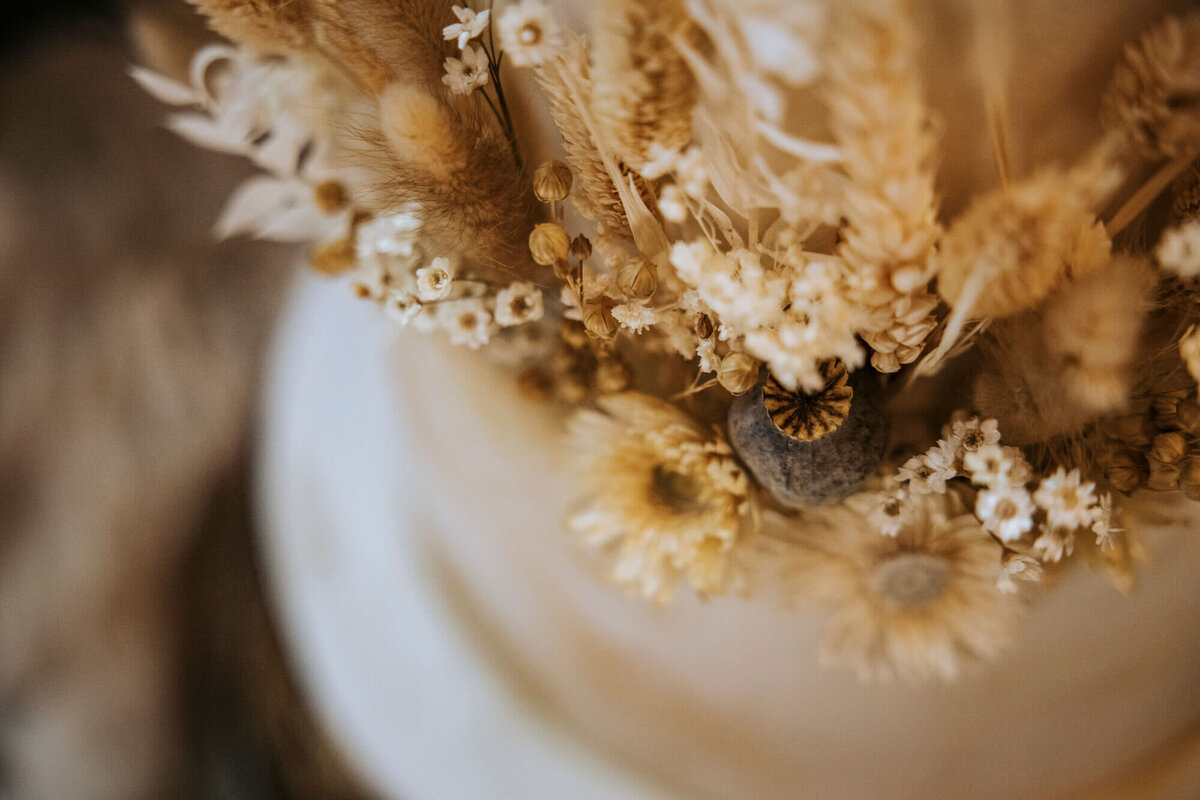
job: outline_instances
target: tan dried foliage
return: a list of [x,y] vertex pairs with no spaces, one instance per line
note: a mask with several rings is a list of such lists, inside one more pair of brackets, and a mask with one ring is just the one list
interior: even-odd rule
[[697,98],[695,81],[688,67],[671,42],[673,36],[686,35],[690,22],[682,0],[600,0],[595,6],[592,49],[593,69],[592,107],[603,138],[623,162],[639,171],[652,157],[654,144],[670,149],[682,148],[692,136],[692,114]]

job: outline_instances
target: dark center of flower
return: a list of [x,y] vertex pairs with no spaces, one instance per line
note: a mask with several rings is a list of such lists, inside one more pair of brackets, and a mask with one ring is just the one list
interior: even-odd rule
[[1018,509],[1017,504],[1010,499],[1004,498],[997,503],[994,511],[994,515],[997,519],[1004,520],[1012,519],[1017,515]]
[[695,514],[707,510],[707,504],[701,499],[701,487],[698,481],[691,476],[671,469],[662,465],[656,465],[652,471],[650,487],[650,498],[652,502],[680,514]]
[[971,451],[979,449],[985,442],[985,437],[982,431],[978,429],[973,429],[966,432],[963,436],[962,440],[962,445],[965,450]]
[[519,31],[518,38],[522,45],[529,46],[536,45],[542,37],[542,31],[539,25],[533,22],[528,22]]
[[887,605],[899,610],[911,610],[930,602],[941,594],[949,582],[949,566],[943,558],[927,553],[900,553],[877,565],[870,578],[871,588]]

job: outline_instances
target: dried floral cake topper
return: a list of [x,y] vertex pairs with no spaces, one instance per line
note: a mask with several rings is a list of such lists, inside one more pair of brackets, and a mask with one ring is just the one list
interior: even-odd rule
[[[1003,649],[1035,587],[1080,559],[1103,566],[1121,589],[1133,586],[1140,509],[1169,513],[1165,492],[1200,500],[1200,330],[1196,327],[1200,255],[1200,14],[1167,18],[1128,46],[1106,90],[1093,146],[1074,163],[1014,174],[999,82],[981,81],[997,169],[996,185],[950,219],[938,209],[938,125],[922,91],[916,32],[905,0],[861,0],[839,4],[769,0],[599,0],[589,40],[566,28],[540,0],[474,8],[432,0],[192,0],[235,45],[208,46],[195,57],[189,85],[136,68],[133,76],[162,101],[182,107],[169,126],[200,145],[250,157],[264,172],[236,190],[216,232],[309,243],[313,268],[340,279],[403,325],[517,359],[520,385],[568,421],[568,448],[581,474],[580,495],[566,526],[604,557],[614,582],[662,603],[684,585],[704,597],[776,587],[831,614],[823,654],[871,679],[949,677]],[[503,82],[510,68],[530,71],[557,126],[565,159],[531,164]]]

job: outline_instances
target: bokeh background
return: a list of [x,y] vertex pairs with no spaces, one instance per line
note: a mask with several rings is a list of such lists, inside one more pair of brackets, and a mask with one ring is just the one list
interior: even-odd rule
[[126,73],[133,62],[182,77],[190,53],[209,36],[202,21],[183,2],[52,1],[19,3],[0,27],[0,512],[0,797],[4,800],[140,800],[144,798],[363,798],[295,691],[263,600],[248,510],[247,442],[252,434],[255,385],[277,302],[283,293],[295,254],[287,248],[251,242],[214,243],[209,225],[248,165],[186,144],[161,126],[166,110],[144,94]]

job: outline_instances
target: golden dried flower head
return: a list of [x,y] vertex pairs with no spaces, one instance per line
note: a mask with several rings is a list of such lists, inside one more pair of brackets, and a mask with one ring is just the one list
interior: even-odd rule
[[566,230],[554,223],[540,223],[534,227],[529,236],[529,249],[535,263],[545,266],[551,266],[566,259],[570,248],[570,237]]
[[1065,174],[1047,170],[1027,180],[980,197],[949,227],[935,260],[938,276],[937,291],[950,305],[971,301],[975,317],[1005,317],[1033,307],[1065,281],[1085,274],[1107,263],[1111,245],[1103,227],[1087,208],[1082,195]]
[[614,304],[610,298],[601,297],[596,299],[585,301],[583,308],[582,315],[584,327],[588,335],[596,339],[606,340],[614,336],[618,328],[618,324],[613,316],[612,311]]
[[720,385],[733,395],[741,395],[751,390],[756,385],[761,367],[758,361],[745,353],[733,352],[726,355],[722,360],[717,371],[717,377]]
[[1176,158],[1195,153],[1200,147],[1200,12],[1181,17],[1171,16],[1143,35],[1136,45],[1129,46],[1117,67],[1103,99],[1103,117],[1108,128],[1122,130],[1150,157]]
[[722,594],[732,579],[731,553],[741,534],[750,483],[719,431],[702,426],[675,407],[655,397],[631,392],[600,397],[597,410],[581,410],[570,420],[571,450],[577,461],[585,502],[567,523],[591,545],[605,551],[612,557],[611,578],[631,591],[661,602],[667,601],[681,580],[703,595]]
[[658,282],[657,270],[653,262],[643,258],[636,258],[621,265],[617,275],[617,285],[619,290],[631,298],[646,299],[653,295],[657,288]]
[[546,203],[562,201],[569,195],[572,185],[572,174],[570,168],[562,162],[557,160],[551,160],[541,163],[534,172],[533,181],[534,192],[539,201]]
[[947,495],[911,495],[902,500],[896,536],[883,536],[871,525],[862,509],[845,505],[822,508],[811,512],[814,546],[804,559],[796,559],[793,571],[797,593],[830,607],[834,614],[822,643],[822,656],[832,662],[849,664],[865,679],[922,681],[932,677],[955,678],[971,660],[994,658],[1009,639],[1021,608],[1019,600],[1002,592],[997,584],[1002,561],[995,545],[972,514],[960,515]]

